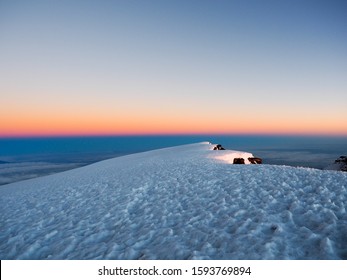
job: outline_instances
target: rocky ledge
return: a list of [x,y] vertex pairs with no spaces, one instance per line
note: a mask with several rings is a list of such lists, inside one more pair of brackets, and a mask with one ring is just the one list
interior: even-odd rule
[[347,156],[341,156],[337,159],[336,159],[334,163],[326,167],[325,170],[334,170],[347,172]]

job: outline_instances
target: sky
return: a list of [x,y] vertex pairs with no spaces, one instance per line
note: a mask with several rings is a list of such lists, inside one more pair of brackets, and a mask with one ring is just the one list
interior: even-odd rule
[[347,1],[341,0],[275,0],[185,1],[84,0],[66,1],[0,0],[0,136],[87,135],[158,134],[304,134],[347,135],[347,125],[345,115],[347,100]]

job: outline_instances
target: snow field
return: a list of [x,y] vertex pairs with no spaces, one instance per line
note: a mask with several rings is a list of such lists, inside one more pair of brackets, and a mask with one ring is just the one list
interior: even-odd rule
[[221,155],[227,155],[229,151],[212,151],[209,143],[198,143],[126,156],[105,161],[81,168],[49,176],[16,183],[0,187],[1,212],[0,217],[0,259],[347,259],[347,215],[346,211],[347,191],[347,173],[268,165],[232,165],[220,160]]

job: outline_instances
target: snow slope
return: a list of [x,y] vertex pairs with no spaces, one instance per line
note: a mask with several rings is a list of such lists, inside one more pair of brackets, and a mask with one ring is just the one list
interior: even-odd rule
[[261,165],[234,165],[227,163],[233,156],[234,151],[212,151],[213,146],[206,142],[157,150],[116,158],[66,172],[11,184],[0,187],[0,259],[347,259],[347,173],[281,166]]

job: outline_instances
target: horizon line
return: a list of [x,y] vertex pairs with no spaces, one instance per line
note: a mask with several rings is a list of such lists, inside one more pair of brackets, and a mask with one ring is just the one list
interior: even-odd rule
[[36,138],[74,138],[93,137],[97,138],[108,137],[170,137],[179,136],[177,137],[194,136],[256,136],[293,137],[347,137],[347,133],[340,133],[342,134],[334,133],[273,133],[269,132],[259,133],[221,133],[212,132],[212,133],[203,132],[201,133],[128,133],[92,134],[29,134],[0,135],[0,139],[13,139]]

